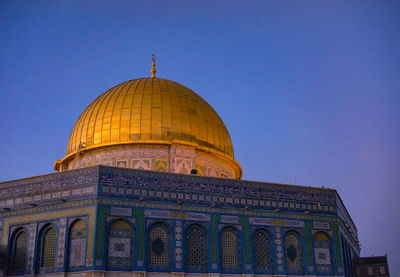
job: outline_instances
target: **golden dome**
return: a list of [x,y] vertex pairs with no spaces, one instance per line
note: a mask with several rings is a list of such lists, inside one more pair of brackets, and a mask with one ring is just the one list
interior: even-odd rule
[[174,142],[192,145],[199,149],[221,154],[235,163],[232,143],[228,131],[220,117],[208,103],[193,91],[184,86],[169,80],[157,78],[141,78],[122,83],[106,91],[90,104],[81,115],[77,121],[70,136],[66,155],[63,160],[73,156],[82,149],[87,150],[100,147],[125,144],[170,144]]

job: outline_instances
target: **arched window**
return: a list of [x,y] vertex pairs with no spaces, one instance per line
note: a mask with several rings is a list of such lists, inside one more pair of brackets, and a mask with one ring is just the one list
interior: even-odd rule
[[54,226],[50,224],[45,226],[42,230],[40,235],[39,254],[38,264],[37,262],[39,272],[49,272],[54,271],[55,267],[57,247],[57,232]]
[[223,230],[221,234],[221,271],[239,271],[240,269],[241,252],[240,249],[241,248],[240,239],[238,233],[233,228],[229,227]]
[[87,233],[87,229],[86,224],[81,219],[74,221],[70,228],[69,234],[68,261],[68,268],[69,270],[73,269],[77,269],[81,268],[85,266],[86,249]]
[[9,259],[10,257],[10,263],[9,272],[13,275],[22,274],[25,272],[26,266],[27,255],[28,239],[27,233],[23,229],[19,229],[14,233],[11,245]]
[[190,269],[197,270],[202,270],[207,268],[207,239],[205,230],[200,225],[194,224],[189,227],[186,232],[186,267]]
[[169,267],[170,261],[170,235],[168,227],[164,224],[160,223],[155,223],[151,228],[149,232],[148,239],[147,247],[148,253],[148,264],[150,268],[157,269],[164,269]]
[[122,268],[131,268],[133,265],[133,228],[126,220],[118,219],[111,224],[108,229],[108,233],[107,237],[108,239],[107,259],[106,263],[107,267]]
[[254,261],[254,266],[256,271],[266,271],[271,269],[272,268],[271,264],[271,259],[270,242],[268,234],[266,230],[260,229],[254,233],[253,241]]
[[322,232],[317,232],[319,233],[315,234],[313,243],[314,249],[314,254],[316,270],[317,273],[332,273],[331,251],[330,240],[330,239],[326,233]]
[[294,232],[291,231],[286,234],[285,241],[286,266],[288,272],[292,272],[297,273],[302,271],[302,262],[301,241],[298,234]]

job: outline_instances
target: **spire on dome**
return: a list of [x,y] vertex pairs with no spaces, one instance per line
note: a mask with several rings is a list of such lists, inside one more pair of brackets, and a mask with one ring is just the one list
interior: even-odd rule
[[156,59],[154,54],[152,54],[152,67],[151,71],[152,75],[151,78],[155,78],[156,71],[155,66]]

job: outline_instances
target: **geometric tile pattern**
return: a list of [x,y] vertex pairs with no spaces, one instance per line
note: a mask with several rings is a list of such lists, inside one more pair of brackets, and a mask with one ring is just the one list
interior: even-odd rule
[[314,248],[315,266],[317,274],[318,273],[332,273],[332,268],[330,252],[330,240],[328,236],[324,233],[322,232],[318,232],[314,237],[314,244],[313,242]]
[[178,268],[182,268],[183,257],[182,242],[183,236],[182,221],[176,221],[175,234],[175,241],[176,245],[175,250],[175,263],[176,261],[175,267]]
[[[353,226],[344,207],[338,207],[340,200],[332,200],[337,194],[332,190],[311,189],[234,180],[224,180],[191,176],[162,175],[156,172],[130,172],[130,169],[115,169],[101,166],[91,170],[92,177],[68,172],[55,176],[61,180],[46,176],[13,181],[10,190],[16,193],[11,195],[7,188],[0,188],[0,205],[24,205],[24,209],[14,208],[2,210],[3,217],[1,223],[5,225],[1,231],[2,246],[7,248],[9,238],[15,238],[15,231],[23,225],[26,231],[26,274],[32,274],[35,249],[43,249],[35,244],[36,232],[36,225],[45,227],[37,243],[43,244],[43,248],[49,250],[48,245],[53,245],[52,251],[40,251],[38,259],[38,269],[48,272],[56,267],[58,271],[68,265],[69,269],[83,267],[87,250],[86,266],[93,265],[93,243],[96,242],[96,265],[103,266],[104,252],[116,258],[129,258],[133,269],[133,256],[137,267],[145,266],[145,250],[152,249],[154,256],[166,254],[167,268],[174,260],[174,271],[184,271],[184,261],[193,266],[190,270],[203,264],[211,272],[217,271],[228,255],[221,250],[219,231],[225,231],[229,225],[235,224],[236,242],[236,265],[246,270],[256,267],[262,272],[272,271],[272,265],[277,265],[276,272],[284,274],[285,264],[295,263],[285,272],[297,274],[302,272],[305,267],[310,275],[339,272],[343,263],[340,234],[344,228],[346,239],[352,240],[351,247],[356,253],[357,245],[354,241],[357,235],[351,234],[338,219],[345,217],[352,229]],[[135,218],[131,223],[132,237],[137,233],[136,244],[122,236],[110,237],[107,241],[107,233],[104,229],[108,222],[121,216]],[[146,246],[146,218],[152,218],[152,223],[165,219],[171,219],[164,229],[168,234],[165,239]],[[66,219],[84,216],[90,213],[85,225],[85,236],[75,235],[67,229]],[[210,235],[199,236],[201,232],[187,233],[183,232],[193,221],[208,227],[199,229]],[[313,238],[313,234],[325,229],[329,239]],[[264,237],[257,232],[258,228],[269,228]],[[57,227],[46,229],[50,221],[56,223]],[[300,235],[293,231],[285,238],[281,235],[290,230],[296,230]],[[207,254],[211,254],[211,265],[207,266]],[[87,196],[102,194],[107,197],[91,198]],[[174,226],[173,219],[175,223],[173,236],[170,236],[170,226]],[[55,232],[56,240],[51,239],[50,232]],[[275,232],[275,226],[287,227]],[[224,240],[225,245],[233,245],[232,241]],[[290,234],[297,238],[296,242],[291,241]],[[96,213],[94,203],[98,206],[96,217],[91,217]],[[272,263],[273,251],[277,259]],[[304,237],[304,254],[301,237]],[[101,203],[112,207],[100,207]],[[193,251],[191,255],[187,252],[189,248]],[[64,175],[69,177],[63,181]],[[82,190],[90,186],[90,190]],[[309,214],[303,210],[310,210]],[[70,252],[66,251],[67,245]]]
[[36,224],[31,224],[29,227],[29,233],[30,233],[29,237],[28,256],[28,270],[31,271],[33,270],[33,265],[35,249],[36,235],[37,227],[36,229]]
[[66,245],[65,246],[66,228],[66,223],[65,219],[62,219],[59,225],[59,229],[58,248],[57,267],[61,269],[64,265],[64,256],[65,250],[64,252]]
[[282,243],[282,239],[281,228],[276,226],[275,231],[277,233],[273,234],[275,235],[275,242],[277,250],[276,253],[276,262],[278,266],[278,270],[282,271],[283,269],[283,260]]
[[6,200],[0,200],[0,206],[10,206],[14,207],[21,206],[25,206],[30,204],[34,204],[46,202],[53,202],[56,200],[64,199],[62,200],[77,198],[77,197],[88,196],[92,195],[95,191],[94,186],[79,188],[68,190],[68,189],[61,192],[60,191],[53,193],[45,193],[26,197],[10,198]]
[[137,260],[139,261],[143,261],[144,259],[144,249],[145,231],[145,227],[144,210],[140,209],[134,209],[133,211],[133,215],[136,216],[137,220]]
[[103,244],[105,232],[105,228],[104,228],[106,223],[105,221],[106,217],[110,212],[110,207],[98,206],[97,208],[97,212],[96,233],[96,237],[95,254],[95,258],[101,260],[103,257]]
[[108,238],[107,259],[106,263],[107,267],[126,268],[131,268],[133,265],[133,228],[126,220],[118,219],[112,223],[109,227],[107,236]]
[[166,159],[155,159],[155,171],[156,171],[168,172],[169,168],[168,170],[168,160]]
[[220,215],[216,215],[215,214],[211,215],[211,260],[213,263],[217,263],[218,261],[218,224],[220,221]]
[[306,244],[307,262],[308,266],[311,267],[313,266],[312,251],[312,233],[313,223],[308,221],[306,222],[305,223],[305,232]]
[[79,219],[74,222],[70,228],[69,235],[69,246],[68,269],[75,269],[84,267],[86,258],[85,255],[86,251],[86,247],[87,227],[83,220]]
[[207,250],[206,233],[203,227],[194,224],[189,227],[186,232],[186,265],[190,268],[199,270],[206,269],[207,265]]
[[41,250],[40,267],[42,272],[42,268],[46,271],[53,271],[55,266],[56,257],[57,245],[57,233],[55,229],[55,228],[50,225],[43,233],[41,243]]
[[69,245],[69,269],[74,269],[83,268],[85,265],[85,259],[86,243],[86,239],[84,238],[78,239],[80,238],[73,238],[75,239],[71,239],[71,241]]
[[27,234],[26,232],[22,230],[15,236],[12,249],[13,249],[11,266],[11,271],[15,273],[19,272],[23,273],[25,270],[26,262],[26,258],[28,242]]
[[[273,198],[277,199],[309,201],[313,202],[328,203],[334,204],[336,200],[336,196],[335,191],[311,188],[291,186],[285,186],[269,183],[265,183],[269,186],[262,186],[257,182],[245,181],[233,179],[228,180],[212,178],[208,180],[197,178],[194,176],[167,175],[156,172],[140,172],[132,170],[127,171],[121,176],[121,169],[109,167],[100,166],[99,183],[104,184],[122,184],[126,182],[136,187],[145,187],[153,184],[160,189],[166,188],[172,190],[190,191],[197,192],[213,191],[217,194],[226,195],[246,195],[250,198],[256,196],[264,198]],[[315,209],[325,211],[322,206]],[[287,203],[288,208],[290,208],[290,203]],[[283,204],[282,208],[286,208]]]
[[[149,188],[148,184],[145,186],[139,185],[134,189],[129,187],[112,184],[113,185],[101,185],[100,191],[102,195],[129,198],[139,198],[155,200],[184,201],[187,203],[193,202],[199,204],[205,204],[209,205],[214,203],[222,205],[226,205],[234,207],[243,207],[248,206],[260,209],[274,209],[278,208],[288,210],[302,211],[306,210],[319,212],[334,213],[334,206],[328,201],[329,205],[303,204],[292,202],[295,200],[285,201],[266,201],[259,198],[263,196],[256,193],[253,197],[238,195],[234,196],[218,195],[220,196],[205,194],[205,192],[211,192],[212,188],[208,191],[200,192],[196,192],[197,189],[190,187],[186,188],[191,192],[187,193],[175,192],[168,187]],[[177,186],[170,184],[176,189]],[[163,184],[158,181],[157,184]],[[231,195],[228,190],[228,195]],[[313,198],[312,201],[316,201]]]
[[[100,194],[105,187],[114,187],[113,191],[109,190],[106,195],[126,196],[128,198],[136,198],[140,196],[133,194],[136,188],[140,191],[145,190],[148,196],[142,197],[146,199],[153,192],[155,200],[161,200],[174,201],[173,195],[178,195],[178,191],[183,192],[184,202],[191,202],[209,206],[213,204],[242,208],[247,206],[251,209],[272,209],[302,211],[306,210],[324,215],[338,215],[349,223],[350,228],[353,232],[347,235],[352,236],[356,249],[357,232],[345,208],[334,190],[291,186],[284,186],[277,184],[265,183],[237,180],[224,180],[213,178],[206,179],[195,176],[185,176],[167,175],[156,172],[145,172],[101,166],[93,167],[51,175],[34,177],[8,182],[0,189],[0,206],[4,207],[34,204],[71,199],[94,196],[98,193],[97,188],[93,184],[99,184]],[[93,248],[88,247],[88,264],[91,264],[91,254]],[[336,254],[341,255],[341,247],[335,247]],[[244,243],[245,259],[247,264],[247,247]],[[308,248],[306,248],[308,260]],[[342,262],[339,258],[338,264]],[[335,255],[334,260],[339,255]]]
[[[17,216],[9,217],[5,218],[4,225],[5,226],[3,238],[3,244],[7,244],[8,233],[10,229],[9,226],[28,222],[33,222],[48,221],[60,218],[61,217],[73,216],[85,214],[89,215],[88,221],[89,221],[88,241],[87,252],[87,265],[90,266],[92,262],[95,220],[95,206],[91,206],[77,207],[75,203],[68,203],[59,205],[67,206],[59,210],[52,209],[48,210],[40,207],[30,208],[36,212],[28,214],[21,214]],[[27,226],[29,233],[28,270],[32,271],[34,267],[33,262],[33,258],[35,255],[36,243],[36,227],[37,223],[32,223]],[[87,200],[83,200],[80,202],[91,204],[91,202]]]
[[332,222],[331,221],[330,226],[334,233],[334,237],[335,249],[336,253],[335,254],[336,260],[336,264],[339,266],[337,267],[342,267],[343,265],[342,254],[340,241],[339,228],[337,223]]
[[255,269],[258,270],[265,270],[269,268],[270,266],[270,251],[268,235],[266,231],[262,230],[258,230],[254,235],[253,244],[254,249],[254,253]]
[[[99,168],[94,167],[81,170],[66,172],[56,176],[53,174],[28,178],[9,182],[10,186],[3,186],[0,190],[0,199],[11,199],[17,196],[24,196],[22,201],[25,202],[25,200],[33,201],[33,198],[41,196],[41,199],[34,199],[37,201],[48,200],[49,194],[51,198],[54,192],[54,196],[61,195],[61,191],[68,188],[73,196],[72,190],[77,189],[77,190],[81,189],[81,193],[90,194],[83,188],[89,184],[95,184],[98,177]],[[0,200],[0,206],[5,206],[3,202]],[[13,204],[18,204],[18,200],[17,203],[13,200]],[[58,195],[56,191],[60,192]]]
[[228,227],[222,231],[221,236],[221,270],[226,271],[235,271],[239,270],[240,266],[240,243],[238,235],[236,231],[232,228]]
[[295,273],[300,272],[301,268],[301,255],[300,253],[301,245],[297,235],[296,234],[292,232],[288,232],[286,235],[285,239],[286,259],[286,265],[288,272]]
[[250,217],[249,220],[250,224],[257,225],[277,225],[290,227],[303,228],[304,226],[304,222],[299,220],[276,219],[264,218],[260,218]]
[[251,262],[251,253],[250,236],[249,225],[249,221],[248,217],[244,217],[242,216],[238,218],[240,223],[243,228],[244,242],[244,259],[246,264],[250,264]]
[[168,231],[168,227],[161,223],[157,223],[153,225],[149,232],[148,239],[148,261],[149,265],[153,268],[164,268],[169,265],[170,247],[169,243],[170,239],[170,236]]

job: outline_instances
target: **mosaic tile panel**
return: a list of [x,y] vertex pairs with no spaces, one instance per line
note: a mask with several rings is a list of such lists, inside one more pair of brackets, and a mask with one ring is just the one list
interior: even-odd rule
[[28,270],[32,271],[33,269],[34,254],[35,252],[36,236],[37,228],[36,224],[31,224],[29,227],[29,231],[30,235],[29,237],[28,254]]
[[282,232],[281,227],[275,227],[274,230],[275,230],[274,234],[275,238],[276,250],[276,262],[278,266],[277,269],[279,271],[283,271],[283,255],[282,236]]
[[257,225],[274,225],[290,227],[295,227],[300,228],[304,227],[304,222],[299,220],[288,220],[284,219],[264,218],[260,218],[250,217],[249,220],[250,224]]
[[[286,202],[266,201],[262,199],[248,199],[248,197],[234,197],[236,198],[211,195],[206,195],[202,193],[196,193],[192,192],[183,194],[178,191],[174,192],[167,188],[162,189],[158,188],[148,189],[150,188],[135,189],[121,185],[102,185],[100,190],[102,195],[111,196],[157,200],[177,201],[177,199],[186,203],[192,202],[193,203],[207,205],[214,204],[243,207],[244,206],[250,207],[253,209],[274,209],[277,207],[283,208],[286,210],[307,210],[321,212],[320,207],[316,205],[308,205],[296,203],[297,204]],[[332,206],[324,206],[324,212],[334,213],[334,210]]]
[[226,271],[235,271],[239,270],[240,266],[241,252],[241,248],[240,239],[237,233],[234,229],[228,227],[222,231],[221,236],[221,270]]
[[131,268],[133,265],[133,229],[131,225],[125,220],[120,219],[115,221],[109,226],[107,236],[108,243],[107,244],[107,258],[106,265],[107,267],[122,268]]
[[132,216],[132,209],[130,208],[115,207],[111,207],[110,214],[116,216]]
[[[311,189],[293,186],[285,186],[269,183],[261,184],[257,182],[245,181],[230,179],[209,178],[205,179],[199,177],[188,175],[185,176],[166,174],[155,172],[138,171],[100,166],[99,183],[106,184],[110,184],[127,183],[136,187],[148,188],[149,185],[160,189],[164,189],[207,193],[211,192],[215,195],[247,195],[249,198],[256,197],[291,200],[295,200],[335,204],[336,196],[333,191],[313,188]],[[121,175],[122,169],[125,174]]]
[[104,242],[105,228],[106,220],[106,216],[110,214],[110,207],[98,206],[97,211],[96,233],[95,257],[97,259],[102,259],[103,257]]
[[221,215],[221,222],[223,223],[227,223],[238,224],[239,222],[239,217],[237,216],[231,216],[225,215]]
[[300,271],[301,269],[301,243],[298,237],[293,233],[286,233],[285,242],[286,266],[288,272],[295,273]]
[[307,258],[307,262],[308,266],[313,266],[312,251],[312,233],[313,223],[308,221],[306,222],[305,223],[305,232],[306,244]]
[[250,239],[249,220],[247,217],[241,217],[240,216],[239,221],[242,226],[243,230],[244,242],[243,241],[244,247],[244,256],[245,264],[251,264],[251,252]]
[[[165,199],[171,202],[175,193],[175,203],[178,198],[185,204],[180,207],[176,208],[176,211],[168,212],[168,219],[198,220],[194,218],[202,219],[204,221],[209,220],[211,226],[212,216],[204,213],[211,212],[223,212],[222,210],[227,207],[224,205],[233,205],[236,203],[241,203],[241,198],[234,195],[218,195],[206,194],[209,192],[201,191],[196,194],[191,191],[187,191],[182,193],[170,191],[167,191],[168,189],[164,183],[165,179],[172,182],[177,180],[187,183],[193,181],[190,185],[194,187],[203,185],[208,182],[208,180],[201,180],[201,178],[196,177],[192,178],[192,176],[180,178],[175,176],[172,178],[162,176],[161,181],[158,175],[151,172],[143,175],[139,174],[132,174],[132,180],[129,175],[127,176],[121,173],[119,177],[115,175],[122,172],[115,171],[110,176],[110,178],[119,182],[117,186],[109,185],[109,189],[110,195],[133,195],[138,189],[140,197],[144,197],[145,201],[129,201],[121,199],[111,198],[107,198],[99,199],[99,203],[106,203],[105,200],[106,200],[115,205],[123,205],[121,204],[133,207],[145,207],[148,209],[159,209],[166,212],[165,208],[169,208],[173,204],[166,202],[151,203],[147,201],[146,202],[147,197],[153,197],[159,200]],[[293,219],[292,223],[296,221],[303,222],[304,218],[312,218],[320,222],[314,221],[314,226],[310,227],[305,224],[304,234],[306,238],[311,237],[310,228],[323,229],[328,230],[328,221],[330,221],[327,214],[313,215],[309,215],[289,213],[287,218]],[[249,206],[248,210],[241,209],[238,214],[250,216],[259,216],[261,219],[264,215],[261,210],[257,211],[256,207],[263,206],[267,207],[269,200],[255,199],[247,199],[245,205]],[[337,223],[331,224],[332,235],[332,246],[335,254],[331,253],[332,257],[337,259],[337,264],[342,266],[342,261],[340,244],[338,227]],[[42,213],[49,213],[49,207],[38,207],[31,208],[32,211],[39,211],[34,215],[25,216],[18,210],[3,211],[6,215],[10,214],[17,215],[17,221],[19,221],[21,216],[25,218],[30,217],[36,221],[36,218],[48,218],[48,216],[39,215]],[[138,237],[142,231],[143,240],[138,240],[138,244],[142,243],[142,247],[138,247],[136,251],[136,255],[138,259],[138,267],[140,261],[144,262],[144,245],[143,245],[145,234],[145,223],[143,214],[143,210],[139,208],[143,222],[143,230],[141,231],[139,227],[140,223],[140,220],[133,210],[133,215],[138,218],[138,227],[137,231]],[[301,209],[303,204],[307,209],[308,202],[304,204],[288,201],[273,201],[268,204],[269,205],[274,205],[282,211],[285,209]],[[312,240],[305,239],[306,247],[303,249],[307,251],[303,254],[307,258],[306,260],[308,265],[313,265],[314,262],[312,253],[313,249]],[[66,191],[53,192],[55,196],[59,197],[77,195],[79,194],[77,188],[71,189],[68,188]],[[272,218],[274,224],[269,224],[272,226],[289,226],[287,219],[279,220],[273,219],[273,212],[266,211],[266,214]],[[214,252],[210,250],[212,263],[209,267],[215,269],[215,263],[218,262],[218,245]],[[189,207],[189,201],[203,203],[202,201],[210,201],[206,206],[197,205],[190,206],[190,210],[192,213],[187,212],[184,208]],[[245,228],[241,222],[243,232],[244,244],[243,250],[245,264],[247,263],[246,257],[247,253]],[[33,196],[20,197],[21,203],[29,203],[23,201],[38,201],[37,195],[31,195]],[[332,206],[327,207],[326,205],[314,205],[317,211],[325,212],[330,211]],[[144,184],[147,183],[148,178],[152,179],[154,176],[154,188],[149,189],[144,187]],[[3,242],[5,237],[7,238],[8,234],[7,225],[16,219],[12,219],[5,223]],[[210,180],[217,185],[213,187],[218,193],[219,187],[224,182],[219,180],[215,181]],[[129,182],[136,179],[141,184],[138,188],[134,188]],[[88,246],[88,256],[87,263],[91,264],[91,257],[89,252],[93,252],[93,247]],[[58,260],[64,260],[61,255],[65,252],[62,250],[56,258],[56,265],[59,266]],[[165,185],[165,191],[157,188],[157,180],[161,182],[160,188]],[[128,208],[122,212],[127,216],[133,208]],[[249,182],[255,191],[258,188],[256,183]],[[117,216],[122,214],[119,210],[117,213],[115,208],[113,215]],[[51,212],[52,216],[59,217],[58,212]],[[94,228],[94,222],[92,222],[89,227],[93,232]],[[210,208],[211,204],[214,200],[217,206]],[[49,193],[44,193],[41,199],[45,199]],[[212,231],[211,232],[211,237],[210,246],[213,246]],[[29,248],[35,249],[34,240],[31,248],[29,240]],[[224,222],[228,222],[230,218],[224,218]],[[104,251],[97,251],[97,244],[96,246],[96,253],[101,253]],[[28,255],[28,268],[30,261],[30,255]],[[60,214],[65,214],[63,210],[59,210]],[[98,224],[97,228],[102,228],[102,224]],[[264,225],[264,223],[256,222],[256,224]],[[234,184],[238,186],[242,186],[241,183]],[[96,238],[96,242],[103,241]],[[217,245],[218,241],[217,238],[214,244]],[[336,226],[337,230],[335,230],[332,226]],[[102,244],[101,249],[106,248]],[[310,208],[312,209],[313,203],[311,203]],[[58,244],[59,249],[63,247]],[[127,184],[126,181],[127,177],[129,179]],[[238,217],[236,216],[231,217],[237,219]],[[52,197],[53,193],[50,193],[50,197]],[[277,188],[278,192],[281,188]],[[280,222],[284,222],[284,224],[280,224]],[[296,228],[300,226],[292,226]],[[212,259],[214,255],[216,259]],[[93,245],[93,240],[90,241]],[[249,249],[251,251],[251,244]],[[283,252],[285,255],[285,248]],[[175,255],[177,253],[170,253]],[[261,187],[266,185],[262,184]],[[312,189],[307,192],[313,191]],[[217,235],[218,231],[215,232]],[[299,192],[303,193],[304,191]]]
[[329,223],[327,222],[314,221],[313,228],[316,229],[322,229],[329,230]]
[[127,161],[125,160],[117,160],[116,162],[116,166],[119,167],[126,168],[127,166]]
[[175,244],[176,242],[175,249],[175,267],[178,268],[182,268],[183,256],[183,252],[182,247],[183,243],[182,242],[183,236],[182,221],[176,221],[175,232]]
[[270,250],[270,246],[268,234],[266,231],[262,230],[258,230],[254,235],[253,245],[254,253],[254,265],[256,270],[266,270],[270,268],[270,257],[271,255]]
[[339,267],[343,267],[343,261],[341,249],[339,233],[339,228],[337,223],[331,222],[330,225],[331,229],[333,230],[334,236],[335,249],[336,263],[338,266]]
[[[57,218],[71,216],[76,216],[84,214],[89,214],[89,223],[87,255],[87,260],[86,262],[87,266],[92,265],[94,233],[95,219],[95,206],[87,206],[83,207],[70,208],[65,207],[61,210],[53,211],[43,208],[45,207],[33,208],[34,213],[25,215],[20,215],[15,217],[11,217],[5,218],[4,225],[5,223],[5,233],[3,237],[3,243],[7,246],[8,230],[10,225],[28,222],[39,221],[44,221],[51,220]],[[35,239],[32,240],[34,241],[30,241],[29,252],[29,259],[32,257],[32,263],[33,261],[34,252],[35,244]],[[74,207],[75,203],[68,203],[63,206],[70,206]],[[28,268],[33,270],[33,263],[31,269],[29,266],[29,261],[28,259]],[[32,234],[34,239],[35,237],[30,230],[30,238]],[[81,202],[87,203],[87,201],[83,201]]]
[[70,244],[69,261],[69,268],[72,269],[81,268],[85,266],[85,260],[86,242],[86,238],[82,238],[80,239],[76,238],[76,239],[71,240]]
[[83,220],[79,219],[73,223],[70,229],[69,236],[68,269],[75,269],[84,267],[86,258],[85,256],[86,252],[86,247],[87,227]]
[[167,226],[161,223],[157,223],[153,225],[149,232],[147,249],[148,251],[148,264],[151,268],[156,269],[160,269],[169,267],[170,247],[170,234]]
[[198,221],[210,221],[210,215],[201,213],[197,213],[177,212],[173,211],[157,210],[146,210],[145,209],[144,214],[146,218],[155,218],[176,219],[184,219]]
[[169,171],[168,164],[168,159],[155,159],[155,169],[156,171],[167,172]]
[[8,206],[14,208],[18,206],[38,205],[39,204],[41,205],[46,202],[53,202],[56,200],[63,201],[69,199],[75,199],[79,198],[88,197],[95,194],[95,187],[91,186],[89,187],[77,188],[72,187],[71,189],[67,189],[63,191],[59,191],[51,193],[46,192],[39,194],[31,196],[23,197],[12,198],[8,198],[5,200],[0,200],[0,206]]
[[218,261],[218,224],[220,221],[220,216],[218,215],[211,215],[211,259],[213,263],[217,263]]
[[133,215],[136,216],[137,220],[137,260],[143,261],[144,259],[144,250],[145,230],[145,225],[144,210],[138,209],[134,209],[133,211]]
[[[285,207],[286,210],[292,210],[301,211],[306,210],[320,212],[316,205],[295,204],[286,202],[266,201],[262,199],[248,199],[248,197],[238,196],[234,198],[214,195],[208,195],[201,193],[179,193],[179,191],[174,192],[167,188],[162,189],[158,188],[143,188],[139,189],[125,186],[125,185],[114,185],[101,185],[100,188],[101,194],[105,196],[112,196],[137,199],[138,198],[145,200],[147,199],[151,200],[168,201],[178,201],[186,203],[192,203],[204,205],[215,205],[215,204],[232,207],[238,207],[243,208],[243,206],[250,207],[253,209],[274,209],[277,207]],[[233,216],[226,215],[226,219],[221,220],[227,223],[235,223],[230,221],[236,218]],[[326,212],[330,211],[332,213],[331,209],[326,209]]]
[[26,267],[26,259],[28,244],[28,236],[26,232],[24,231],[20,231],[16,236],[14,241],[12,257],[11,268],[11,272],[24,272],[24,271]]
[[191,225],[186,232],[186,252],[187,250],[186,259],[186,264],[189,268],[194,269],[205,269],[207,266],[207,236],[205,230],[201,227],[197,225]]
[[58,236],[58,247],[57,266],[58,268],[62,268],[64,265],[64,256],[65,250],[64,252],[66,245],[65,246],[66,228],[66,221],[64,218],[59,221],[58,228],[59,233]]
[[324,233],[322,232],[318,232],[314,237],[314,244],[313,242],[314,250],[315,264],[316,272],[320,274],[323,274],[332,273],[332,267],[330,251],[331,247],[330,246],[330,240],[328,236]]
[[16,195],[20,196],[27,195],[40,195],[47,191],[61,191],[66,188],[70,188],[74,187],[79,188],[88,184],[97,184],[99,168],[97,167],[75,170],[41,176],[34,177],[7,182],[8,186],[3,186],[0,190],[0,199],[11,199]]
[[57,240],[57,233],[54,227],[49,227],[44,233],[42,239],[41,252],[40,267],[43,268],[53,268],[55,265],[56,260]]

